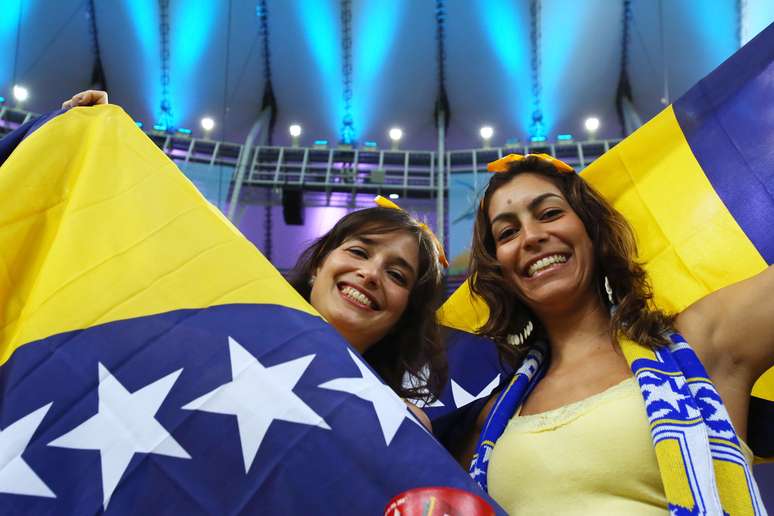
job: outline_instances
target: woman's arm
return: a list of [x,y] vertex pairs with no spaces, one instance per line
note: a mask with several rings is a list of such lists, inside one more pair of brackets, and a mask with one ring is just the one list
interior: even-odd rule
[[698,336],[695,343],[689,341],[700,353],[707,362],[705,366],[712,368],[725,365],[732,365],[737,373],[744,373],[752,384],[761,374],[774,365],[774,265],[751,278],[719,290],[703,298],[689,307],[677,317],[676,324],[678,331]]
[[477,446],[480,435],[490,411],[500,392],[496,392],[488,398],[482,398],[442,416],[434,420],[433,432],[435,436],[464,469],[468,470]]
[[409,401],[404,398],[404,402],[412,413],[427,430],[432,433],[432,425],[430,420],[426,413],[421,409]]
[[770,266],[764,271],[749,279],[721,289],[701,299],[689,307],[676,318],[675,326],[696,351],[723,400],[724,404],[739,435],[744,439],[746,435],[751,390],[758,377],[774,365],[774,266]]

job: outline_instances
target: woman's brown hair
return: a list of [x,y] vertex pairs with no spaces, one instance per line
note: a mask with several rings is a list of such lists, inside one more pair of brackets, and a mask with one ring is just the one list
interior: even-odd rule
[[[327,233],[318,239],[302,253],[291,275],[290,283],[308,301],[311,294],[311,278],[330,252],[349,239],[368,234],[382,234],[402,231],[416,236],[419,247],[418,277],[409,295],[409,302],[400,319],[387,335],[364,352],[364,358],[381,376],[384,381],[401,397],[422,400],[428,402],[438,397],[446,381],[448,368],[435,313],[440,305],[442,291],[441,272],[437,249],[430,235],[404,210],[375,207],[353,212],[345,216]],[[403,383],[407,373],[412,378],[412,382]]]
[[629,223],[604,198],[574,172],[560,172],[549,160],[534,156],[527,156],[524,160],[510,163],[507,171],[494,174],[489,181],[476,216],[470,262],[471,290],[486,301],[490,311],[489,320],[478,332],[495,340],[502,357],[512,365],[521,359],[531,343],[542,334],[539,327],[525,344],[516,348],[507,343],[507,335],[521,332],[529,320],[539,323],[524,304],[517,298],[508,282],[504,279],[498,262],[488,212],[492,194],[519,175],[529,173],[541,176],[557,186],[571,207],[582,221],[594,248],[596,291],[603,305],[610,306],[601,278],[608,277],[617,305],[612,317],[611,336],[614,340],[622,336],[645,345],[658,346],[669,344],[662,331],[671,327],[674,317],[655,308],[652,303],[652,292],[645,271],[636,260],[637,252],[635,237]]

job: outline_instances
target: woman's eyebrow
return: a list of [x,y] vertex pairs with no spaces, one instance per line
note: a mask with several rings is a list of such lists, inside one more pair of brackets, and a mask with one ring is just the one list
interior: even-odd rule
[[[536,197],[528,203],[527,208],[529,211],[533,211],[543,202],[548,198],[553,197],[561,200],[565,200],[560,195],[551,192],[547,192]],[[501,220],[513,221],[519,219],[512,211],[506,211],[497,215],[491,220],[490,225],[495,225],[495,223]]]
[[350,241],[358,241],[366,245],[374,245],[376,242],[372,239],[362,235],[358,235],[351,238]]
[[401,267],[406,269],[411,273],[413,277],[416,277],[416,272],[412,266],[403,258],[399,256],[395,256],[393,259],[396,264]]
[[[397,265],[408,270],[415,278],[417,274],[416,272],[409,262],[400,256],[396,255],[391,260]],[[377,246],[379,243],[375,240],[366,236],[360,235],[354,237],[349,241],[358,241],[367,246]]]
[[518,219],[514,213],[507,211],[509,212],[503,212],[495,216],[489,225],[494,226],[498,222],[502,220],[512,221]]
[[555,193],[547,192],[536,197],[528,204],[528,208],[531,212],[545,200],[550,197],[555,197],[561,200],[564,200],[561,196]]

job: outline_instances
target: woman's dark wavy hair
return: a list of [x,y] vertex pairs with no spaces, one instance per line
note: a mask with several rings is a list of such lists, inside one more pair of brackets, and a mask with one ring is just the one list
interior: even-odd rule
[[[637,252],[635,237],[630,226],[623,216],[577,174],[560,172],[547,160],[528,155],[524,160],[511,163],[507,172],[496,173],[491,177],[476,215],[470,262],[471,290],[486,301],[490,311],[489,320],[478,332],[495,340],[502,358],[513,365],[521,359],[535,339],[545,335],[535,317],[515,294],[509,282],[504,279],[496,257],[495,243],[488,214],[491,198],[494,192],[520,174],[529,173],[543,177],[558,187],[570,206],[582,221],[593,245],[597,294],[604,306],[610,306],[603,284],[602,277],[607,275],[618,305],[612,317],[611,338],[616,339],[622,336],[645,345],[660,346],[669,344],[662,331],[672,326],[675,317],[656,309],[652,303],[652,293],[646,272],[636,260]],[[529,319],[535,322],[537,329],[526,343],[517,349],[507,343],[507,335],[521,332]]]
[[[386,336],[369,348],[364,355],[365,360],[378,372],[386,383],[401,397],[429,401],[437,398],[446,381],[448,368],[435,313],[440,305],[442,292],[441,273],[437,250],[431,237],[407,212],[390,208],[374,207],[353,212],[345,216],[327,233],[318,239],[302,253],[291,275],[290,284],[308,301],[311,294],[310,279],[331,251],[349,239],[365,234],[382,234],[403,231],[415,236],[419,245],[419,258],[418,277],[410,293],[407,307],[399,320]],[[404,385],[404,377],[407,372],[415,381],[410,385]]]

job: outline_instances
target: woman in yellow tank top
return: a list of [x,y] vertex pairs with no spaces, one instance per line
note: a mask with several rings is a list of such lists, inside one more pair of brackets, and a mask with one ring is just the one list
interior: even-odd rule
[[[729,473],[716,442],[722,440],[731,462],[750,460],[751,453],[744,443],[750,394],[754,380],[774,364],[774,334],[771,322],[774,311],[774,271],[772,267],[752,278],[709,295],[675,316],[653,308],[645,271],[635,262],[636,246],[628,222],[566,164],[547,155],[510,155],[489,165],[493,174],[477,212],[471,256],[471,289],[488,303],[491,316],[480,332],[496,341],[501,356],[520,370],[502,395],[487,402],[465,447],[467,458],[474,457],[471,473],[508,512],[524,514],[663,514],[665,510],[703,510],[709,514],[727,507],[749,507],[751,514],[765,513],[748,467]],[[681,365],[684,349],[696,360],[688,363],[691,377],[700,376],[702,393],[687,406],[688,390],[668,389],[664,378],[685,389],[685,376],[642,366],[637,356],[669,361],[674,354]],[[677,429],[654,448],[656,420],[671,410],[685,413],[685,420],[667,422]],[[726,423],[729,435],[713,439],[713,414]],[[690,448],[706,451],[707,460],[679,456]],[[740,503],[737,496],[729,486],[744,484],[746,499]],[[523,389],[507,410],[509,390]],[[663,457],[678,457],[674,467]],[[704,491],[714,493],[707,502]]]

